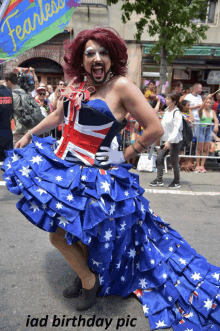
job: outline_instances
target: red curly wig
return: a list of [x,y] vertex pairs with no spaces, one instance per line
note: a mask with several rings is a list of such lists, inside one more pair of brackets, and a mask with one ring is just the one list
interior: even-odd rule
[[83,54],[85,49],[85,45],[89,40],[93,40],[97,42],[108,50],[112,65],[111,72],[112,70],[113,75],[120,75],[125,76],[127,71],[127,64],[128,58],[126,45],[124,41],[114,29],[110,28],[97,28],[90,30],[85,30],[79,33],[72,43],[65,45],[65,50],[66,52],[64,58],[65,63],[63,67],[66,74],[69,78],[75,78],[75,82],[79,82],[83,80],[84,73],[84,69],[81,65],[83,62]]

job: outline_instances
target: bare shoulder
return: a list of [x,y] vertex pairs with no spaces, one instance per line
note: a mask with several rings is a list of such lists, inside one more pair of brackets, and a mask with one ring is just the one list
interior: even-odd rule
[[137,89],[137,86],[129,79],[125,77],[121,76],[120,76],[116,78],[115,77],[114,84],[114,88],[118,90],[117,91],[125,90],[126,91],[130,89],[136,87]]

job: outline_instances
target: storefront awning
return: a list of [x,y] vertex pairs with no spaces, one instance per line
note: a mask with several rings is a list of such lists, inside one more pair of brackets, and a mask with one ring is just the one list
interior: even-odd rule
[[[220,47],[210,46],[194,46],[191,48],[186,48],[185,56],[219,56],[220,58]],[[155,45],[151,44],[144,44],[143,47],[143,55],[146,54],[150,54],[150,49]]]

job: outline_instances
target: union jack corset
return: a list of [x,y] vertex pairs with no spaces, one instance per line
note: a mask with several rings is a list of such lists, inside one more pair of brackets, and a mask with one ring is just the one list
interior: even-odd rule
[[[64,115],[65,125],[62,137],[59,141],[55,142],[54,147],[53,145],[54,152],[59,158],[82,165],[100,167],[100,161],[95,158],[95,154],[99,151],[101,146],[105,146],[110,147],[112,141],[116,134],[122,130],[128,122],[125,120],[121,123],[115,119],[106,103],[102,100],[105,109],[104,113],[96,108],[86,104],[85,102],[82,102],[78,110],[74,109],[70,100],[64,98]],[[91,101],[100,100],[101,99],[95,99]]]

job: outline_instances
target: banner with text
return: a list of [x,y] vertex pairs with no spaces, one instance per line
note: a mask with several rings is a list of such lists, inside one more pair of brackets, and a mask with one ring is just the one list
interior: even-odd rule
[[80,5],[80,0],[11,0],[2,17],[0,24],[0,59],[8,59],[18,55],[48,40],[57,34],[62,32],[68,23],[76,7]]

